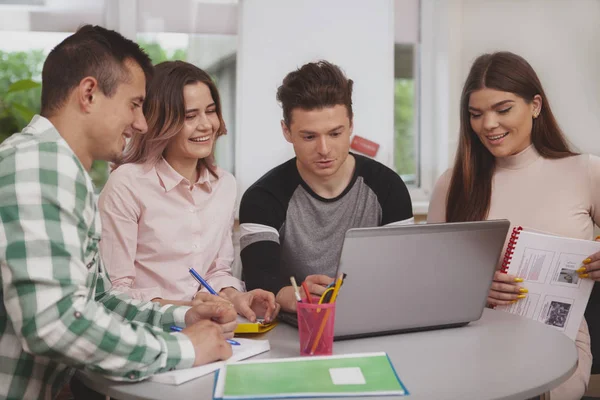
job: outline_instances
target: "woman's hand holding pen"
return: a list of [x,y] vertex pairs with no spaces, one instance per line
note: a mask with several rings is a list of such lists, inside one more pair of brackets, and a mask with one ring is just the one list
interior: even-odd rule
[[500,271],[495,271],[494,279],[489,292],[487,300],[488,305],[494,306],[499,305],[508,305],[526,297],[527,289],[520,286],[519,283],[524,281],[522,279],[510,274],[503,273]]
[[280,305],[276,303],[274,294],[270,292],[261,289],[257,289],[246,292],[240,292],[234,288],[228,287],[220,291],[220,296],[230,301],[233,305],[236,311],[250,321],[255,322],[257,317],[262,317],[267,323],[272,322],[279,312]]
[[[582,266],[577,271],[580,278],[584,278],[591,279],[595,281],[600,281],[600,252],[597,252],[582,261]],[[594,240],[596,241],[600,241],[600,235]]]

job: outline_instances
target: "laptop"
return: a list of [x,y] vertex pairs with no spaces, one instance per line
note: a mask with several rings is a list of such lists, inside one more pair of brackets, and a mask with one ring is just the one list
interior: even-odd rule
[[337,274],[344,272],[347,276],[337,298],[335,321],[335,340],[462,326],[481,317],[496,268],[510,225],[506,219],[475,222],[393,226],[351,229],[346,233]]

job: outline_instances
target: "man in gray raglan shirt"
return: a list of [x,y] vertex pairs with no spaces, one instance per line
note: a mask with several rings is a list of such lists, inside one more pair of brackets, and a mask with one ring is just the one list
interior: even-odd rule
[[243,196],[240,207],[241,253],[243,276],[248,290],[260,288],[274,292],[283,311],[295,312],[296,302],[289,278],[293,275],[299,282],[306,281],[312,294],[320,295],[333,278],[338,265],[344,237],[347,230],[356,227],[369,227],[413,222],[412,207],[409,193],[403,181],[395,172],[378,162],[349,152],[353,123],[352,100],[352,80],[346,78],[339,67],[324,61],[307,64],[287,75],[278,90],[277,97],[283,108],[282,130],[286,140],[293,145],[296,157],[271,170],[250,187]]

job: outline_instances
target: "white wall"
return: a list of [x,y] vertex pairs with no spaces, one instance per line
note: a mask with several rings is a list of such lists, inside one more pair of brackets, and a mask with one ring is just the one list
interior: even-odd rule
[[394,21],[394,39],[396,43],[417,43],[419,40],[419,9],[420,7],[419,0],[394,0],[394,12],[395,16]]
[[447,49],[454,61],[450,65],[454,72],[450,72],[449,135],[449,159],[451,164],[458,140],[458,104],[463,84],[473,60],[482,53],[503,50],[512,51],[522,56],[533,66],[541,80],[556,118],[569,139],[580,151],[600,154],[600,0],[461,0],[453,0],[449,15],[450,32],[437,32],[450,35],[452,42]]
[[310,61],[325,59],[341,66],[349,77],[355,81],[353,100],[355,119],[354,133],[375,141],[381,145],[376,158],[390,166],[393,161],[393,82],[394,0],[245,0],[240,2],[239,26],[237,108],[236,176],[240,194],[271,168],[294,156],[293,149],[283,138],[280,127],[282,112],[276,100],[276,90],[287,73]]

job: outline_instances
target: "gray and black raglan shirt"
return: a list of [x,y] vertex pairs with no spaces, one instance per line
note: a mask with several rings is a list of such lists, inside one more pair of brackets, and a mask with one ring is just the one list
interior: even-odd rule
[[345,190],[336,198],[326,199],[319,196],[302,180],[297,169],[295,157],[267,173],[246,191],[240,204],[240,239],[244,281],[248,290],[260,288],[277,294],[281,288],[290,284],[289,276],[294,276],[299,283],[309,275],[316,274],[334,275],[338,265],[345,234],[348,229],[358,227],[372,227],[393,224],[413,223],[411,198],[403,181],[395,172],[378,162],[352,153],[356,161],[353,177]]

